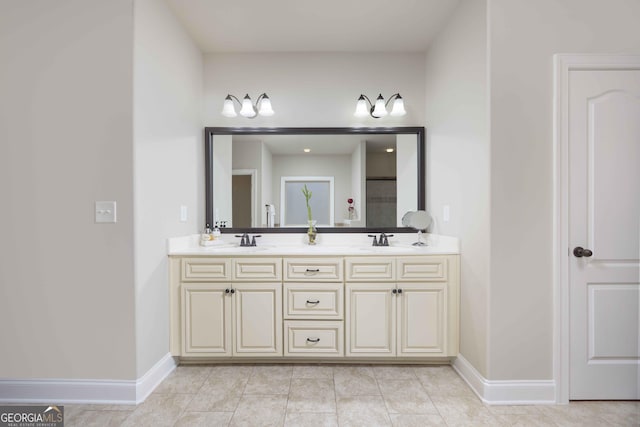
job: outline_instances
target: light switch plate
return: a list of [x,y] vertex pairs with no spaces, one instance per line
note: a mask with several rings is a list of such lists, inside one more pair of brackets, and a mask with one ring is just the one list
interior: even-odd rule
[[449,222],[450,220],[450,206],[448,205],[444,205],[443,208],[443,222]]
[[186,205],[181,205],[180,208],[180,222],[187,222],[188,218],[188,209]]
[[95,201],[95,223],[117,223],[116,208],[116,201]]

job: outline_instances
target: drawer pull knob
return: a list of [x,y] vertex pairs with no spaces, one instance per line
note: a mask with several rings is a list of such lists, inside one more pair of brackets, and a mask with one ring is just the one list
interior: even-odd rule
[[320,301],[318,300],[307,300],[306,303],[309,304],[319,304]]
[[306,271],[308,273],[316,273],[320,272],[320,269],[319,268],[315,269],[311,269],[307,268]]
[[320,338],[307,338],[306,341],[312,343],[318,343],[320,340]]

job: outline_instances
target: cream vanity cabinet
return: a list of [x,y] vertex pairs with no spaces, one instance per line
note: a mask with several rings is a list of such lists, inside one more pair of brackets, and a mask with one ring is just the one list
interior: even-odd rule
[[292,258],[284,258],[284,268],[285,272],[284,283],[284,356],[289,357],[313,358],[344,357],[343,298],[343,259],[339,257],[305,258]]
[[346,283],[345,287],[346,323],[346,357],[397,357],[401,358],[422,357],[452,357],[458,354],[458,311],[459,297],[458,274],[458,256],[366,257],[345,257]]
[[172,325],[171,344],[172,354],[187,357],[282,357],[282,258],[241,258],[233,259],[218,257],[171,258]]
[[189,255],[170,256],[171,354],[186,359],[241,358],[344,360],[380,358],[414,360],[441,360],[458,355],[459,255],[390,256],[377,255],[367,256],[286,256],[282,257]]

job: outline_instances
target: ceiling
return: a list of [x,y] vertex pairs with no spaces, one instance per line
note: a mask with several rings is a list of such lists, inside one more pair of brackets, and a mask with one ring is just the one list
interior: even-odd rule
[[202,51],[207,53],[238,52],[252,53],[263,52],[425,52],[432,40],[458,4],[458,0],[270,0],[165,0]]

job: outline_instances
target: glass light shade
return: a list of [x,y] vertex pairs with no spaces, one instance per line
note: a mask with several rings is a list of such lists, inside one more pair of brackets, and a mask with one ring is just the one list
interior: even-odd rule
[[375,117],[383,117],[387,115],[388,113],[385,107],[385,104],[384,99],[381,94],[380,94],[376,100],[372,114]]
[[229,96],[227,96],[224,101],[222,113],[221,114],[226,117],[236,117],[237,115],[236,111],[235,111],[232,98]]
[[260,102],[260,105],[258,113],[259,114],[263,116],[272,116],[275,114],[272,108],[270,100],[265,94]]
[[391,116],[404,116],[406,113],[404,106],[404,103],[402,97],[398,96],[394,101],[392,109],[390,113]]
[[364,117],[368,115],[369,115],[369,109],[366,101],[363,95],[361,95],[358,99],[354,116],[359,117]]
[[243,98],[242,107],[240,111],[240,114],[245,117],[253,117],[256,115],[256,111],[254,109],[252,102],[248,94]]

